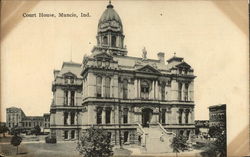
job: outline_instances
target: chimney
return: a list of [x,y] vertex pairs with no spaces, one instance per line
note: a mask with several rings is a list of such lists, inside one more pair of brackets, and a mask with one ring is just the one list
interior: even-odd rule
[[158,56],[158,60],[159,60],[161,64],[165,64],[165,53],[161,52],[160,52],[156,55]]

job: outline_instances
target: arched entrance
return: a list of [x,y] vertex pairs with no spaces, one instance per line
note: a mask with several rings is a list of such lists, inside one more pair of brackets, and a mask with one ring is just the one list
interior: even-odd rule
[[153,110],[149,108],[146,108],[142,110],[142,126],[145,127],[149,127],[149,124],[151,120],[153,112]]

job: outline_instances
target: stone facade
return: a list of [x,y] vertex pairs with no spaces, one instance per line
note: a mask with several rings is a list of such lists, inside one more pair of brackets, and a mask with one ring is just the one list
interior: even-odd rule
[[[151,59],[147,58],[147,51],[144,47],[142,51],[142,58],[129,56],[124,43],[123,25],[119,16],[113,8],[112,4],[109,4],[99,20],[97,36],[97,45],[92,48],[92,54],[88,56],[84,56],[82,64],[70,62],[64,62],[61,70],[54,70],[54,80],[52,88],[54,98],[51,107],[51,114],[50,121],[52,134],[59,140],[74,140],[80,137],[88,127],[97,125],[102,127],[110,133],[112,141],[116,144],[118,144],[120,132],[123,143],[140,143],[141,131],[145,127],[156,127],[160,125],[167,131],[176,134],[181,134],[188,136],[194,133],[194,100],[193,96],[194,80],[193,70],[189,64],[184,61],[181,57],[174,56],[165,62],[165,54],[161,52],[157,53],[158,59]],[[74,100],[74,104],[69,104],[72,100]],[[72,98],[72,92],[74,93]]]

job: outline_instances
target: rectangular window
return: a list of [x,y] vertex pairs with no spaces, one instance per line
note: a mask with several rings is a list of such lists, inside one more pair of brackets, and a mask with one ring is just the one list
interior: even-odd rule
[[70,119],[71,125],[74,125],[75,121],[75,114],[76,113],[72,112],[70,114]]
[[66,112],[64,112],[64,125],[67,125],[68,113]]
[[74,103],[75,97],[75,91],[71,91],[70,105],[71,106],[75,106],[75,101]]
[[68,104],[68,91],[64,91],[64,105],[67,106]]
[[68,131],[64,131],[64,139],[68,139]]
[[107,108],[105,112],[106,112],[106,124],[110,124],[111,118],[111,108]]
[[128,137],[129,133],[130,132],[126,131],[124,133],[124,143],[128,142]]
[[166,122],[166,115],[165,117],[166,113],[166,109],[162,109],[161,115],[162,119],[162,124],[165,124]]
[[96,90],[97,96],[99,99],[102,95],[102,77],[98,76],[97,78],[96,76],[96,83],[97,85],[96,86]]
[[102,122],[102,108],[100,107],[98,108],[97,109],[97,124],[101,124]]
[[181,102],[182,98],[182,84],[180,82],[178,85],[178,100],[180,100]]
[[124,108],[123,113],[123,122],[124,124],[128,123],[128,108]]
[[162,101],[163,100],[165,100],[165,85],[161,86]]
[[71,139],[74,139],[75,137],[75,130],[72,130],[71,133]]

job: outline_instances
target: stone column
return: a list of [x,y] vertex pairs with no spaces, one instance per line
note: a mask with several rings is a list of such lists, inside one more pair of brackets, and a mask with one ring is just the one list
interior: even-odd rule
[[102,80],[102,97],[105,97],[105,77],[103,75]]
[[138,97],[141,98],[141,86],[140,79],[138,79]]
[[105,112],[105,108],[103,108],[102,111],[102,124],[105,124],[105,115],[106,117]]
[[158,84],[158,80],[156,80],[155,91],[155,99],[158,100],[159,96],[159,91]]
[[137,79],[135,79],[134,82],[135,94],[135,98],[138,98],[138,90]]
[[152,95],[151,99],[155,99],[155,81],[153,81],[152,84],[152,94],[150,95]]

